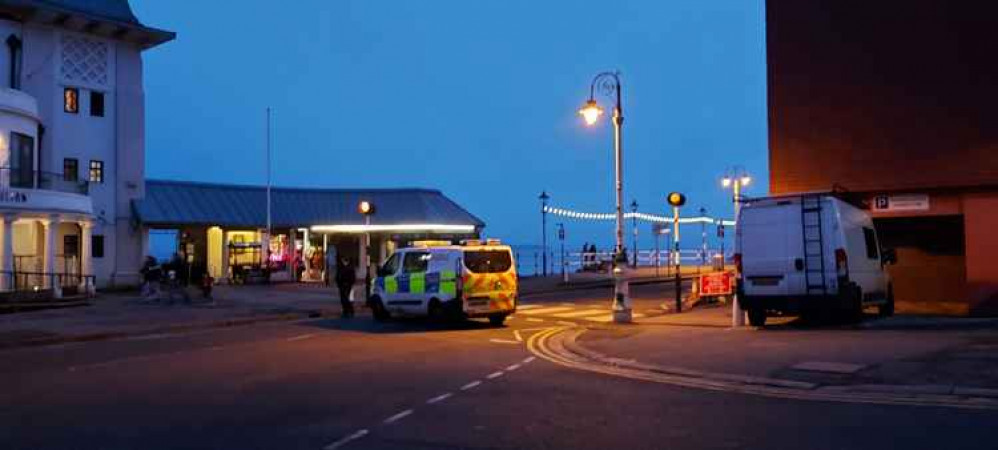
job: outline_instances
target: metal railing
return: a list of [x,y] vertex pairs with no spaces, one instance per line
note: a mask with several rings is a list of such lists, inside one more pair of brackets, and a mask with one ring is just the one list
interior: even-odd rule
[[40,300],[50,298],[54,286],[59,287],[64,297],[81,295],[90,296],[95,290],[96,276],[57,272],[21,271],[0,271],[0,292],[14,295],[15,299],[29,297]]
[[71,174],[67,174],[7,167],[0,167],[0,188],[38,189],[85,195],[89,195],[89,182]]
[[[608,251],[588,252],[567,252],[563,255],[555,251],[550,251],[547,259],[549,264],[548,273],[559,275],[563,264],[567,272],[607,271],[612,265],[613,253]],[[684,266],[698,266],[706,268],[716,268],[722,261],[726,261],[730,255],[722,256],[718,249],[709,249],[705,252],[699,249],[683,249],[678,252],[679,263]],[[639,250],[637,257],[638,267],[658,267],[662,269],[663,273],[675,265],[677,254],[673,251],[664,249],[659,251],[651,250]],[[537,276],[543,272],[542,253],[538,251],[516,251],[517,272],[522,276]],[[628,261],[632,260],[633,256],[629,254]]]

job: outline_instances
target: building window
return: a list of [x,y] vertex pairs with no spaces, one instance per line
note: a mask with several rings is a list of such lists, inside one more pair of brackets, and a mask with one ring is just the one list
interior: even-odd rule
[[104,162],[99,160],[91,160],[89,168],[89,181],[93,183],[104,183]]
[[104,117],[105,113],[105,96],[103,92],[90,91],[90,115],[96,117]]
[[74,257],[79,255],[79,235],[64,235],[64,242],[63,255],[67,257]]
[[92,238],[91,254],[93,258],[104,258],[104,235],[93,235]]
[[30,136],[15,132],[12,132],[10,136],[9,157],[9,167],[5,170],[9,170],[9,182],[11,187],[30,188],[35,188],[34,171],[34,138]]
[[63,176],[65,181],[74,182],[79,180],[78,172],[78,159],[74,158],[65,158],[63,168]]
[[79,111],[79,90],[76,88],[64,88],[64,110],[66,113],[77,114]]

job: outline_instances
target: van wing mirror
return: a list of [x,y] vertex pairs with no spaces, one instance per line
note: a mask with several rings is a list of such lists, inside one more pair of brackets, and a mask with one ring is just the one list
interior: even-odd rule
[[893,265],[897,263],[897,255],[895,249],[883,249],[882,252],[882,261],[884,265]]

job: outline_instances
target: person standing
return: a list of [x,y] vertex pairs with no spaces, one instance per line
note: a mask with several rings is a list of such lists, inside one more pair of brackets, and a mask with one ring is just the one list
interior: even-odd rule
[[356,274],[348,259],[345,257],[340,259],[336,273],[336,283],[339,291],[342,310],[341,316],[344,318],[354,317],[354,310],[350,295],[356,281]]

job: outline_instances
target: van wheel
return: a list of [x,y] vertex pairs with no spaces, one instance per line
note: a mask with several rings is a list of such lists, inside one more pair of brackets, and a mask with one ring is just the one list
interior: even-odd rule
[[881,317],[888,317],[894,315],[895,309],[895,302],[892,285],[888,285],[886,302],[880,306],[878,312]]
[[498,314],[496,315],[492,315],[488,317],[490,324],[495,327],[502,327],[507,317],[507,314]]
[[760,327],[764,326],[767,318],[766,310],[759,308],[756,308],[748,310],[748,317],[750,326]]
[[386,321],[390,319],[390,314],[384,305],[380,297],[373,297],[370,302],[370,306],[372,310],[372,314],[375,321],[382,322]]

